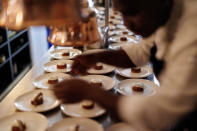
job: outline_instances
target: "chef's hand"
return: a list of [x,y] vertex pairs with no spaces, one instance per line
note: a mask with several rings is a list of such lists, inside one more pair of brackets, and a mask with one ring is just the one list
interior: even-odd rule
[[117,108],[119,97],[119,96],[112,95],[112,94],[105,91],[101,88],[96,88],[92,87],[89,83],[83,80],[77,79],[68,79],[70,80],[65,80],[53,87],[53,90],[58,99],[62,101],[64,103],[73,103],[78,102],[85,99],[94,101],[98,103],[106,109],[112,114],[118,118]]
[[76,74],[80,74],[84,75],[87,74],[87,70],[95,65],[96,65],[97,61],[98,63],[97,53],[92,53],[94,54],[85,54],[75,57],[74,62],[72,66],[72,70],[71,73],[75,75]]
[[62,101],[64,103],[73,103],[78,102],[84,99],[89,99],[89,95],[88,97],[90,90],[91,92],[91,85],[87,82],[83,80],[77,79],[72,79],[68,80],[65,80],[61,82],[53,87],[53,90],[58,99]]
[[101,62],[107,64],[118,67],[127,68],[131,67],[135,67],[135,66],[129,58],[127,54],[122,50],[112,51],[112,50],[110,51],[104,51],[96,53],[86,54],[78,56],[74,59],[74,63],[73,64],[71,73],[74,74],[86,74],[88,69],[96,65],[97,62]]

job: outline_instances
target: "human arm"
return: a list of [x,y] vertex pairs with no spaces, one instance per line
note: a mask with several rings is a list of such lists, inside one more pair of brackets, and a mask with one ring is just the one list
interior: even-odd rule
[[182,50],[174,56],[168,61],[164,71],[160,78],[161,88],[157,89],[156,95],[149,97],[144,97],[136,96],[129,98],[121,98],[119,102],[119,113],[122,119],[123,120],[130,123],[134,127],[139,130],[159,130],[164,129],[170,126],[175,124],[183,117],[187,114],[193,111],[196,105],[197,93],[197,80],[196,82],[197,75],[197,71],[196,67],[197,63],[196,59],[197,57],[197,49],[192,47]]
[[77,79],[68,79],[70,80],[66,80],[56,85],[53,89],[54,92],[58,99],[62,101],[64,103],[73,103],[78,102],[84,99],[90,100],[94,101],[98,103],[106,109],[112,114],[118,118],[119,117],[117,111],[118,108],[117,108],[119,97],[120,96],[116,96],[106,91],[101,88],[95,88],[89,83],[83,80]]

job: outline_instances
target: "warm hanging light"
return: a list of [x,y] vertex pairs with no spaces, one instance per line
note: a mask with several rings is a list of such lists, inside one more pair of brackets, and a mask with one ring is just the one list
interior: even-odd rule
[[51,26],[51,33],[48,39],[48,41],[55,45],[60,46],[80,46],[92,44],[97,42],[100,41],[100,35],[98,31],[97,19],[96,18],[95,12],[88,7],[88,1],[86,0],[81,0],[80,3],[81,7],[81,11],[84,17],[88,18],[88,19],[80,21],[77,25],[71,26],[65,25],[67,24],[60,26]]
[[0,17],[0,26],[7,27],[10,29],[14,29],[17,30],[21,29],[26,28],[32,25],[55,25],[65,23],[63,24],[69,25],[73,25],[77,23],[82,19],[84,19],[82,13],[81,15],[79,0],[2,0],[2,9]]

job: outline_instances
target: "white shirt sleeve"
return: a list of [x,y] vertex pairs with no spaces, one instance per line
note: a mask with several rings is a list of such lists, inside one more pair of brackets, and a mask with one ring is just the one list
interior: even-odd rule
[[153,46],[153,42],[151,41],[145,40],[141,40],[140,43],[136,44],[129,44],[122,47],[122,48],[127,54],[131,60],[135,65],[139,67],[142,66],[147,65],[148,61],[149,63],[150,51]]
[[150,97],[138,96],[126,97],[122,97],[119,102],[119,113],[123,120],[127,122],[137,130],[159,130],[168,127],[169,125],[174,124],[182,117],[193,110],[197,101],[197,67],[196,69],[197,61],[197,49],[196,44],[190,44],[194,46],[189,47],[176,54],[176,57],[175,57],[169,61],[167,61],[165,69],[160,78],[161,87],[157,89],[156,95]]

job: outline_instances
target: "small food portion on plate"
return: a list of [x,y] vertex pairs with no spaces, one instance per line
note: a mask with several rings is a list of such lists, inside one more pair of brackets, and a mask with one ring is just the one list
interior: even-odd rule
[[119,74],[121,76],[128,78],[144,78],[149,76],[153,74],[153,71],[151,67],[147,65],[147,66],[140,67],[130,68],[119,68],[116,70],[117,74]]
[[93,88],[101,88],[105,90],[109,90],[113,89],[116,83],[115,80],[110,77],[101,75],[85,75],[87,76],[83,76],[79,78],[82,79],[86,81],[91,84]]
[[12,131],[25,131],[26,130],[26,126],[24,122],[20,120],[16,120],[14,125],[12,127]]
[[65,62],[61,62],[57,63],[57,69],[66,69],[67,65]]
[[127,79],[122,81],[118,84],[117,91],[121,94],[125,96],[140,95],[147,96],[151,96],[155,94],[158,87],[156,84],[151,81],[146,80],[142,79]]
[[36,90],[28,92],[16,98],[14,104],[17,109],[21,111],[32,112],[45,112],[53,109],[59,106],[60,102],[59,101],[54,94],[53,91],[49,90],[42,90],[38,89],[40,90]]
[[60,82],[64,80],[72,78],[73,77],[69,75],[64,73],[47,73],[45,74],[44,74],[36,78],[33,83],[35,87],[43,89],[49,89]]
[[103,64],[99,63],[97,63],[94,67],[95,70],[102,70],[103,68]]
[[7,116],[0,119],[0,130],[3,131],[38,131],[39,128],[39,131],[44,131],[46,130],[48,125],[48,121],[46,117],[43,115],[38,113],[30,112],[17,112],[15,113]]
[[41,92],[37,94],[33,100],[31,100],[31,104],[35,106],[37,106],[42,105],[44,101],[43,98],[43,93]]
[[115,70],[115,66],[114,68],[113,66],[102,63],[97,63],[95,67],[91,68],[87,71],[89,74],[105,74],[113,72]]
[[141,67],[133,67],[135,68],[131,68],[131,73],[140,73],[141,71]]
[[89,110],[94,108],[95,102],[88,100],[83,100],[81,103],[82,108],[87,109]]
[[136,83],[136,84],[132,86],[132,90],[135,92],[143,93],[144,91],[144,85],[140,83]]
[[53,84],[58,84],[59,80],[58,82],[58,77],[56,76],[51,76],[48,80],[48,84],[55,85]]
[[47,72],[52,72],[50,73],[54,72],[67,73],[71,71],[71,67],[73,62],[72,60],[53,60],[55,61],[51,61],[45,64],[44,65],[44,70]]
[[51,57],[58,60],[67,59],[72,59],[81,54],[82,52],[80,50],[76,49],[57,49],[51,52],[50,53]]
[[84,100],[86,101],[82,101],[78,103],[68,104],[62,104],[60,108],[61,108],[62,112],[66,115],[72,117],[78,117],[93,118],[98,117],[106,113],[106,110],[104,109],[96,103],[88,100]]
[[97,79],[96,81],[96,79],[92,79],[90,83],[92,86],[92,87],[97,88],[102,88],[103,86],[103,85],[102,81]]

